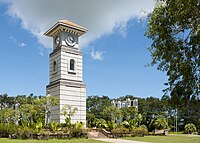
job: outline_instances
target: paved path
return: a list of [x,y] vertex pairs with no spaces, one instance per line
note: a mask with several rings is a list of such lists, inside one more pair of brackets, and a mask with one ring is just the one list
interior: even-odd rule
[[103,138],[96,138],[94,139],[99,140],[112,143],[146,143],[148,142],[135,141],[127,140],[117,139]]

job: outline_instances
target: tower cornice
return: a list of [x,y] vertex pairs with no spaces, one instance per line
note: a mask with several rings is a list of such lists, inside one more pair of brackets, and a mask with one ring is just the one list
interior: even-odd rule
[[65,31],[63,32],[68,32],[78,36],[80,36],[87,32],[89,30],[72,22],[67,20],[59,20],[56,24],[52,26],[49,30],[44,33],[45,36],[53,37],[57,36],[60,32]]

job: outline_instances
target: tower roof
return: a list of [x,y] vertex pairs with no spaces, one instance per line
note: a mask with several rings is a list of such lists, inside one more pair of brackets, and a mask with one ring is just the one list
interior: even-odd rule
[[80,36],[87,32],[89,30],[81,26],[79,26],[79,25],[67,20],[59,20],[56,24],[52,26],[49,30],[44,33],[45,36],[53,37],[57,35],[62,31],[63,31],[75,34],[76,35]]

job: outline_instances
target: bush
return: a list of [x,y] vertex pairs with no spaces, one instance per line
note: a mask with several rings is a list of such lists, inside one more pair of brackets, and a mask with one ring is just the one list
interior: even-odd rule
[[33,123],[32,126],[32,130],[33,128],[36,133],[42,132],[41,131],[43,126],[42,122],[36,122],[38,123]]
[[111,130],[111,132],[114,138],[119,137],[124,137],[129,136],[127,135],[131,133],[130,132],[128,128],[120,127],[119,128],[115,128]]
[[148,130],[143,126],[135,129],[133,129],[131,131],[131,136],[135,137],[136,136],[143,137],[143,136],[148,134]]
[[191,133],[196,132],[196,128],[194,124],[190,123],[188,124],[186,124],[184,128],[185,129],[185,133],[189,134],[193,134]]
[[17,130],[18,126],[17,125],[13,123],[14,124],[5,123],[1,123],[0,126],[0,137],[10,137],[8,136],[14,134]]
[[61,125],[61,124],[57,122],[53,121],[49,123],[48,123],[47,127],[52,131],[55,131],[53,132],[60,130],[61,128],[60,129]]
[[138,127],[144,129],[148,131],[148,129],[146,125],[142,125]]
[[111,132],[113,136],[113,137],[117,138],[115,137],[125,137],[130,136],[134,137],[136,136],[140,136],[140,137],[148,134],[148,131],[146,126],[144,125],[143,125],[138,128],[132,129],[131,131],[127,128],[121,127],[113,129]]
[[22,128],[20,129],[19,127],[16,134],[16,138],[21,139],[28,139],[33,138],[32,135],[33,135],[33,131],[27,127]]
[[72,124],[71,130],[70,128],[70,133],[71,137],[79,138],[86,137],[87,137],[87,133],[86,130],[83,129],[84,124],[82,122],[78,122],[74,124]]

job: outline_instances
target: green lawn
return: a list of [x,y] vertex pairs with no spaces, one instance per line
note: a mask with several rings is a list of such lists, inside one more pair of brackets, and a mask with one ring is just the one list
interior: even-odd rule
[[122,139],[126,139],[129,140],[142,141],[154,143],[200,143],[200,136],[184,135],[169,135],[167,136],[153,136],[137,137],[127,137]]
[[91,139],[75,139],[67,140],[69,139],[65,140],[54,139],[50,140],[26,140],[12,139],[4,138],[0,138],[0,143],[106,143],[102,141],[99,141]]

